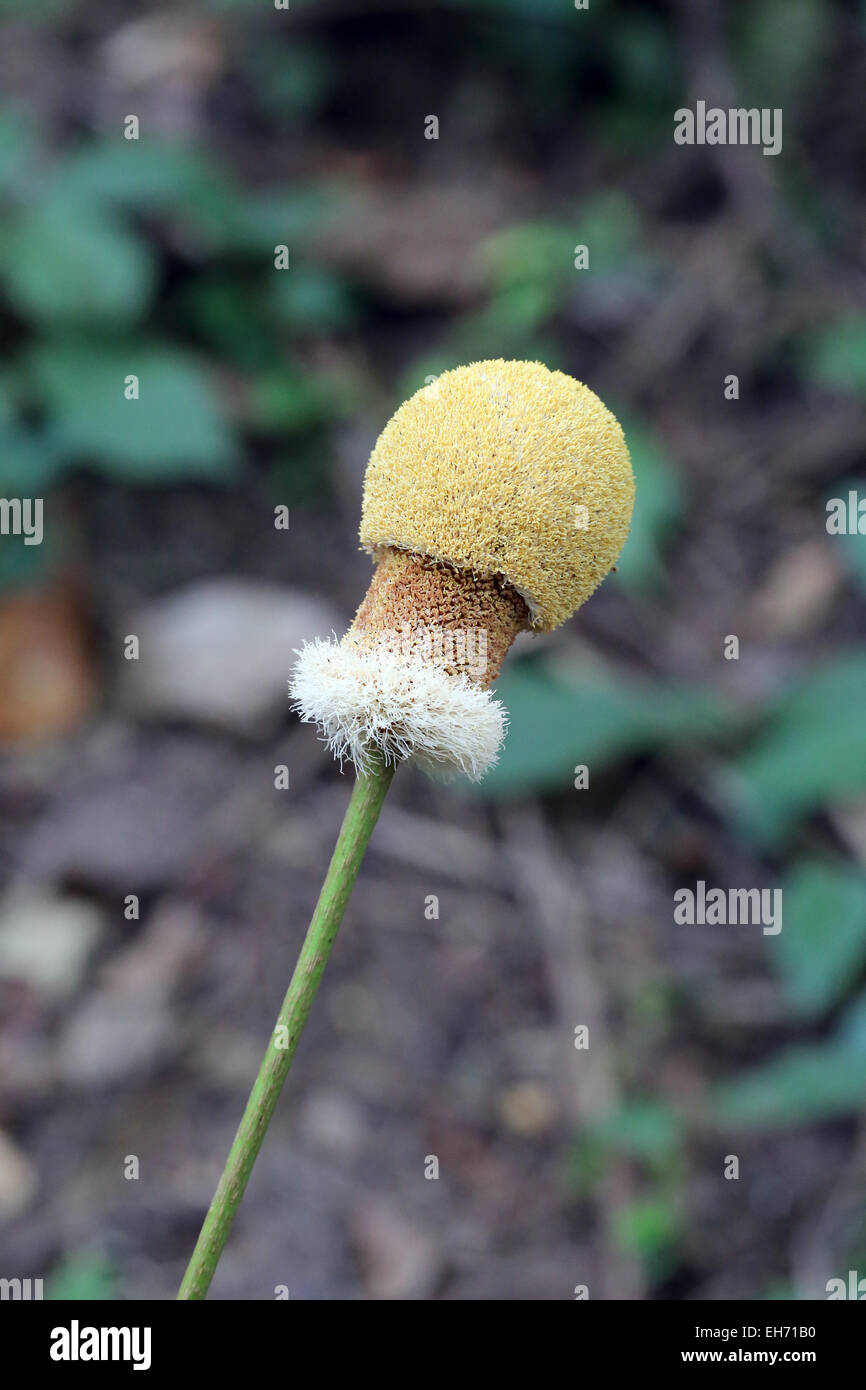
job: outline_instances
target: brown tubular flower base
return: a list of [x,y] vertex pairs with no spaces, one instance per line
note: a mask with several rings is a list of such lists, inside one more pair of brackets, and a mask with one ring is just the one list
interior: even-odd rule
[[439,666],[451,676],[465,676],[486,690],[496,678],[508,650],[518,633],[531,627],[526,603],[507,582],[498,576],[467,574],[429,557],[385,546],[377,555],[377,564],[368,591],[343,642],[355,646],[415,656]]
[[515,589],[500,577],[463,572],[430,557],[385,546],[376,550],[376,569],[366,596],[348,633],[339,644],[317,641],[301,650],[291,684],[295,707],[304,721],[317,723],[335,756],[350,759],[363,771],[371,754],[381,754],[389,765],[411,758],[430,774],[446,778],[458,773],[478,781],[495,761],[505,732],[505,711],[488,690],[516,633],[530,626],[529,609]]

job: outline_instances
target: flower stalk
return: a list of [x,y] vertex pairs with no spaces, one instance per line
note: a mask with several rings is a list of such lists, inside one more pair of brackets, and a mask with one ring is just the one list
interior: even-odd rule
[[375,756],[365,771],[358,774],[323,885],[290,983],[244,1113],[177,1297],[181,1300],[201,1300],[205,1298],[273,1114],[352,891],[368,843],[394,774],[395,766]]

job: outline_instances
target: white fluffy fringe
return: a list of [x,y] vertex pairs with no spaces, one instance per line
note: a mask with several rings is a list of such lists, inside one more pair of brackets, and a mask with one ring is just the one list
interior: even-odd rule
[[293,706],[303,721],[317,724],[324,740],[337,759],[349,758],[361,772],[368,768],[371,750],[379,750],[390,763],[411,759],[433,776],[448,777],[458,773],[478,782],[496,761],[504,735],[507,716],[503,704],[464,677],[451,676],[439,667],[375,649],[363,649],[319,639],[302,646],[289,685]]

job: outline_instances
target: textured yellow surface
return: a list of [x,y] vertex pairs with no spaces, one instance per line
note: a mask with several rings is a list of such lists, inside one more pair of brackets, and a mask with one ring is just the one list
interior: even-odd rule
[[627,448],[620,425],[595,394],[573,378],[537,363],[491,360],[449,371],[404,402],[381,433],[367,467],[360,533],[362,544],[371,551],[388,544],[427,555],[464,570],[505,576],[528,602],[535,628],[548,631],[563,622],[587,599],[615,563],[628,533],[635,489]]

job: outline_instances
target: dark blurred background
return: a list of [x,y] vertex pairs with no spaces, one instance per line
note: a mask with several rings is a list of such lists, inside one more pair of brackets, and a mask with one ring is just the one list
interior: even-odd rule
[[[437,1299],[635,1298],[825,1298],[828,1279],[866,1272],[866,536],[827,534],[827,500],[865,494],[863,397],[866,392],[866,5],[819,0],[571,5],[568,0],[456,0],[443,4],[224,0],[205,6],[3,1],[0,40],[0,492],[45,500],[43,545],[0,537],[0,1276],[43,1277],[52,1298],[171,1298],[190,1253],[306,928],[351,786],[285,698],[293,647],[348,623],[371,574],[357,543],[361,480],[371,444],[399,401],[445,367],[489,356],[536,358],[585,380],[623,419],[638,481],[634,527],[618,572],[565,629],[518,645],[497,688],[513,716],[503,760],[478,793],[402,770],[394,784],[271,1131],[213,1287],[213,1297]],[[673,111],[696,103],[783,108],[783,150],[675,145]],[[673,892],[707,886],[784,889],[784,930],[674,923]]]

